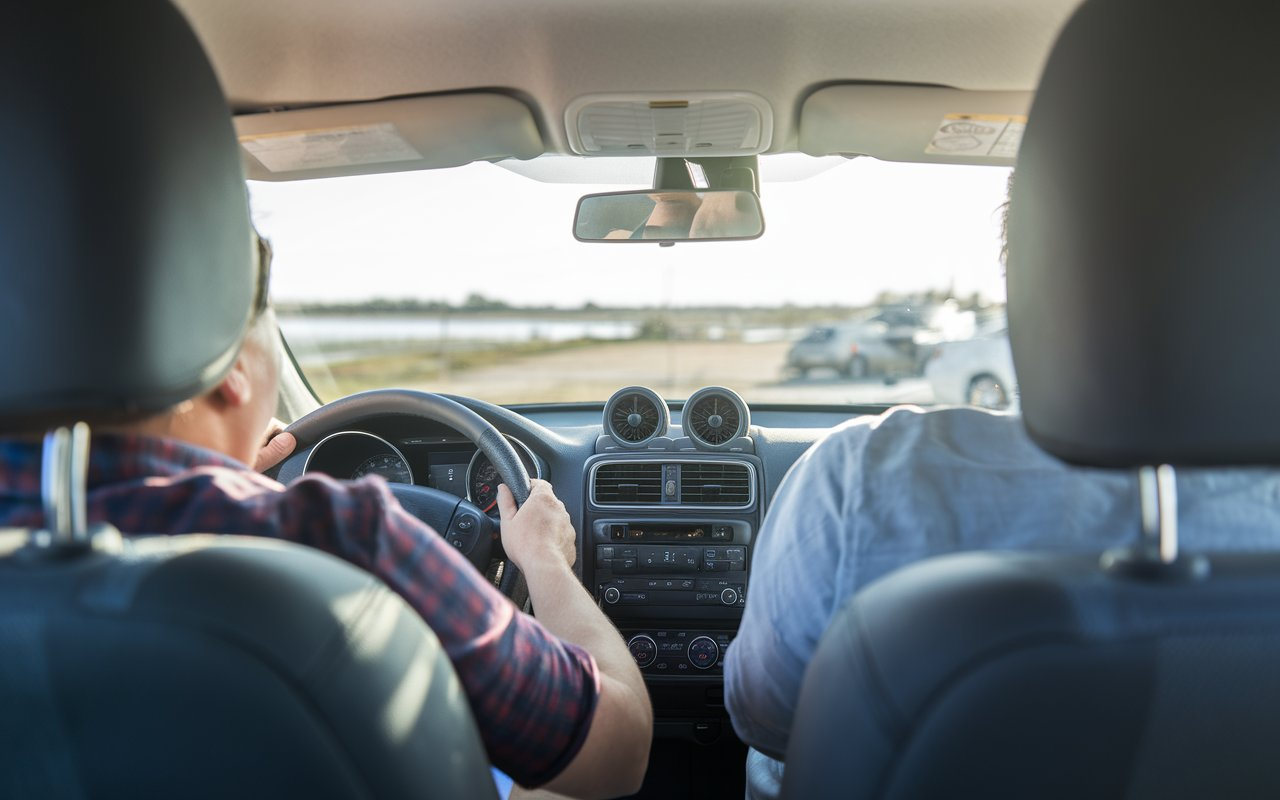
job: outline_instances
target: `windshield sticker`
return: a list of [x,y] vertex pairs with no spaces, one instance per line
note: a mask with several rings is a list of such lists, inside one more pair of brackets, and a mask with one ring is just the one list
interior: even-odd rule
[[991,157],[1012,159],[1016,157],[1027,119],[1026,115],[1002,115],[950,114],[945,116],[925,150],[926,154],[957,156]]
[[391,123],[362,126],[241,136],[239,143],[271,172],[289,172],[415,160],[421,159],[422,155],[406,141]]

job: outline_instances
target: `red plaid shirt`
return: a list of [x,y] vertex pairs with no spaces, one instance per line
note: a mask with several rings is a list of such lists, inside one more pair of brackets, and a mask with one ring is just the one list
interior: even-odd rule
[[[351,483],[307,474],[286,487],[222,455],[173,440],[126,436],[95,436],[90,454],[88,509],[90,522],[107,521],[123,532],[140,534],[229,533],[280,538],[328,552],[376,575],[414,607],[439,638],[461,679],[492,763],[524,786],[537,786],[556,776],[579,751],[590,727],[600,688],[595,660],[581,648],[561,640],[515,608],[432,529],[402,509],[382,479],[373,475]],[[36,442],[0,439],[0,526],[37,527],[44,523],[39,491],[40,445]]]

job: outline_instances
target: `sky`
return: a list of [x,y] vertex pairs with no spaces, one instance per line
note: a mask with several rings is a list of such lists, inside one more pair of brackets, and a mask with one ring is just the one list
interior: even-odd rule
[[[699,242],[661,248],[654,244],[588,244],[574,240],[571,227],[578,198],[587,193],[643,187],[644,169],[621,170],[633,183],[544,183],[492,164],[478,163],[453,169],[283,183],[250,182],[255,220],[275,249],[272,293],[276,302],[351,302],[375,298],[411,298],[460,302],[474,292],[515,305],[694,306],[864,305],[883,290],[903,292],[952,287],[961,298],[976,292],[995,302],[1005,298],[999,257],[999,214],[1009,170],[1004,168],[888,163],[867,158],[814,160],[798,155],[762,157],[764,236],[751,242]],[[562,157],[549,171],[579,172],[594,165]],[[802,180],[773,180],[824,167],[831,167]]]

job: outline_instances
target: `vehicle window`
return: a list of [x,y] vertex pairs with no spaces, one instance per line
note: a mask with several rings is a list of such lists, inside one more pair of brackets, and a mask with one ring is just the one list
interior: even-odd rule
[[806,343],[822,343],[830,340],[834,333],[834,329],[827,327],[815,327],[800,340]]
[[[285,338],[308,379],[324,400],[370,388],[397,386],[464,394],[504,404],[602,400],[622,385],[645,384],[674,400],[710,384],[728,385],[756,403],[965,402],[982,363],[949,366],[948,346],[992,331],[982,323],[1001,315],[1004,299],[999,227],[1008,169],[785,155],[761,157],[764,235],[755,241],[676,244],[587,244],[572,238],[576,200],[585,193],[644,188],[652,173],[653,160],[542,157],[532,161],[339,179],[249,184],[257,226],[275,247],[272,294]],[[955,373],[942,388],[939,365]],[[998,377],[1010,399],[1012,378]]]

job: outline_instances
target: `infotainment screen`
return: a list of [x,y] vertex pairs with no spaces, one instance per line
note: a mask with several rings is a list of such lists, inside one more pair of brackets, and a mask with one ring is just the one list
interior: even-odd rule
[[709,527],[699,525],[685,525],[661,523],[637,523],[633,522],[628,525],[626,538],[653,542],[658,541],[698,541],[710,539]]

